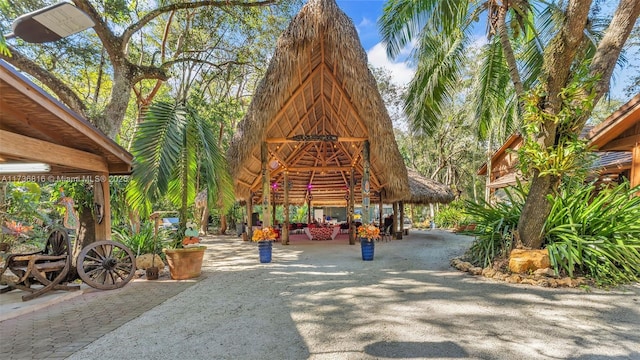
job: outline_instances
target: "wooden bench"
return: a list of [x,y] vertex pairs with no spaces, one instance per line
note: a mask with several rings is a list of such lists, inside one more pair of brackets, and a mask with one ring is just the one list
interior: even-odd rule
[[[80,289],[80,285],[65,285],[71,265],[71,253],[72,249],[67,232],[63,229],[55,229],[49,235],[44,250],[39,252],[24,254],[13,254],[7,257],[5,264],[0,275],[8,269],[19,278],[16,282],[7,280],[7,287],[0,289],[0,293],[4,293],[16,289],[31,292],[21,297],[24,302],[35,298],[53,290],[64,290],[71,291]],[[43,287],[32,288],[36,284],[40,284]]]

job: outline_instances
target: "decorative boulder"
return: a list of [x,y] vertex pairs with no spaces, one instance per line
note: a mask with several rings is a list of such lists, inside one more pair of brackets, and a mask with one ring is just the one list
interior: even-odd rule
[[550,268],[550,258],[547,249],[535,250],[513,249],[510,255],[509,264],[510,271],[514,273],[525,273],[531,271],[535,271],[539,269]]
[[[155,255],[155,259],[154,261],[153,258],[152,254],[145,254],[138,256],[136,259],[136,268],[138,269],[145,270],[150,267],[154,266],[160,268],[158,269],[163,269],[165,265],[160,256],[156,254]],[[152,261],[153,261],[153,265],[152,266]]]

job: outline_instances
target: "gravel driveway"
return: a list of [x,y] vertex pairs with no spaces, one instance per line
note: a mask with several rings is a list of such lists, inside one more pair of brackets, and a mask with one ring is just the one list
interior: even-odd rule
[[307,242],[286,246],[274,244],[272,264],[259,264],[256,245],[233,237],[211,237],[204,241],[208,248],[205,258],[204,279],[137,318],[112,331],[73,355],[69,359],[457,359],[640,359],[640,287],[636,285],[610,291],[595,289],[553,289],[503,283],[458,272],[449,266],[449,259],[465,252],[473,238],[438,230],[415,231],[400,241],[377,243],[374,262],[363,262],[360,258],[360,246],[348,246],[344,241]]

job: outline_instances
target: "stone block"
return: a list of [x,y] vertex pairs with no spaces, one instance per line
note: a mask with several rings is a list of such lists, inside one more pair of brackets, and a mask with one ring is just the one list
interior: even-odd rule
[[155,266],[161,269],[165,267],[164,263],[161,258],[158,254],[155,254],[155,260],[153,260],[152,254],[145,254],[138,256],[136,259],[136,268],[138,269],[145,270],[148,268],[152,266],[152,259],[153,261],[153,266]]
[[550,268],[544,268],[542,269],[538,269],[534,271],[534,275],[542,277],[554,277],[556,276],[554,270]]
[[483,268],[482,275],[488,278],[493,278],[496,274],[497,273],[495,269],[488,267],[484,269]]
[[548,250],[544,249],[540,250],[533,250],[513,249],[510,255],[509,264],[510,271],[514,273],[524,273],[541,269],[550,268],[550,260]]

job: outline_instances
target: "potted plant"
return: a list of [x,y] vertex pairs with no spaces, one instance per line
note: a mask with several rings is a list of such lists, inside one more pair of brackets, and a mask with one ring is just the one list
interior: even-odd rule
[[380,232],[379,228],[373,225],[369,224],[370,225],[362,225],[358,227],[357,232],[359,239],[360,237],[362,260],[365,261],[372,261],[374,257],[375,240],[380,238]]
[[258,229],[253,232],[252,240],[257,243],[258,241],[259,257],[261,263],[270,263],[272,258],[272,242],[276,239],[277,235],[276,231],[270,227],[265,227],[262,229]]
[[166,248],[162,250],[166,256],[171,278],[175,280],[181,280],[195,278],[200,276],[203,258],[206,247],[200,245],[200,239],[195,223],[189,222],[183,236],[179,240],[179,244],[171,248]]

